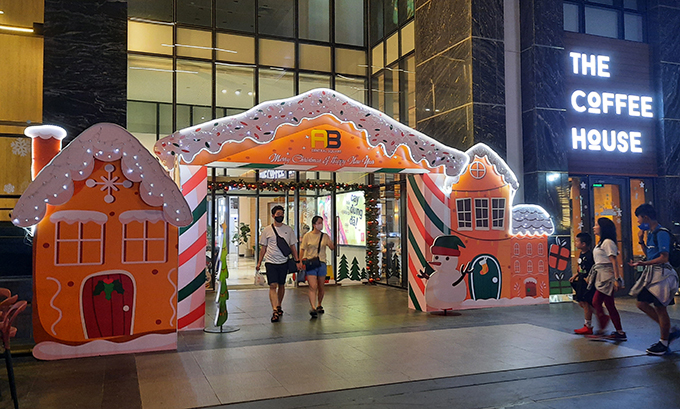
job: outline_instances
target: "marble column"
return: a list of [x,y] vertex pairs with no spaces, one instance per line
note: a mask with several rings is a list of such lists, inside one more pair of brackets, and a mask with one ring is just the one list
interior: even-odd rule
[[417,129],[452,147],[464,150],[479,142],[485,143],[504,157],[506,152],[503,20],[503,0],[421,0],[416,2],[415,26],[416,32],[416,98],[418,102],[416,111]]
[[661,104],[657,104],[657,156],[659,177],[655,181],[655,202],[660,223],[673,228],[674,233],[680,233],[680,212],[680,137],[680,95],[678,91],[680,84],[680,44],[677,40],[677,34],[680,30],[680,0],[652,0],[647,3],[647,23],[648,41],[652,46],[652,65],[655,81],[656,95],[661,98]]
[[44,90],[43,123],[61,126],[68,131],[67,142],[92,125],[101,122],[109,122],[126,126],[127,52],[127,2],[111,0],[45,0],[44,45]]
[[542,205],[552,217],[556,228],[556,235],[564,235],[568,237],[570,233],[569,188],[568,175],[566,125],[565,119],[566,105],[563,64],[564,53],[563,36],[563,5],[561,0],[520,0],[522,87],[522,116],[525,202]]

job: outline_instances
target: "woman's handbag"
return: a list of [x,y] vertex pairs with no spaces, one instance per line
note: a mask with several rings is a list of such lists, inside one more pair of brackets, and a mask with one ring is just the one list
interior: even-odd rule
[[324,233],[321,233],[321,235],[318,246],[317,253],[317,257],[310,258],[305,260],[304,263],[307,270],[312,270],[317,268],[321,266],[320,257],[319,259],[318,254],[320,254],[321,243],[322,243]]
[[277,246],[281,252],[287,259],[287,269],[288,273],[294,273],[298,271],[297,265],[296,261],[292,257],[292,251],[290,247],[286,241],[280,235],[279,237],[277,230],[272,223],[272,228],[276,236],[277,240]]

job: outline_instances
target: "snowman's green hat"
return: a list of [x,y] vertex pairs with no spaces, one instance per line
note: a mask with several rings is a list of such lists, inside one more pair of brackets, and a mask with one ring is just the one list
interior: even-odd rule
[[457,236],[453,235],[444,235],[436,238],[431,248],[431,253],[435,255],[455,256],[459,256],[460,252],[459,247],[465,248],[465,246],[461,239]]

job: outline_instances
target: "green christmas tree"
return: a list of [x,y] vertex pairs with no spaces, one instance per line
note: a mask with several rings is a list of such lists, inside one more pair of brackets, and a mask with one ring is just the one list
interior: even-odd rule
[[368,275],[366,269],[367,268],[362,268],[361,273],[361,277],[362,281],[368,279]]
[[355,256],[352,261],[350,275],[350,280],[355,281],[360,281],[360,271],[357,258]]
[[388,264],[388,257],[386,252],[381,253],[381,275],[387,280],[390,276],[390,270]]
[[228,252],[226,236],[226,230],[224,230],[222,246],[220,250],[220,262],[221,266],[218,279],[218,290],[216,300],[217,305],[218,303],[218,313],[215,319],[215,326],[222,326],[227,321],[228,317],[227,305],[226,304],[229,297],[227,282],[229,275],[227,261],[227,254]]
[[400,276],[400,259],[396,252],[395,251],[392,262],[392,267],[393,271],[392,272],[392,276],[395,277],[399,278]]
[[347,255],[342,254],[338,269],[338,276],[336,281],[340,281],[344,279],[348,279],[349,277],[349,273],[348,262],[346,256]]

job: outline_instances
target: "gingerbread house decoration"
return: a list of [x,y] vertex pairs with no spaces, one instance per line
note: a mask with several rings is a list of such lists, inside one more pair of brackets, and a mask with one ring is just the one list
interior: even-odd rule
[[452,233],[462,238],[466,247],[461,261],[470,263],[472,271],[468,277],[469,299],[474,301],[531,297],[548,300],[549,293],[547,241],[554,228],[549,215],[540,206],[523,204],[512,206],[513,199],[519,183],[511,169],[498,155],[485,145],[479,144],[467,151],[471,162],[453,185],[450,200]]
[[60,152],[40,171],[19,200],[13,212],[13,224],[24,227],[35,226],[33,243],[34,253],[34,282],[33,316],[35,347],[32,354],[38,359],[53,359],[168,349],[176,348],[177,306],[178,228],[192,223],[192,214],[179,189],[160,164],[135,137],[118,125],[103,123],[87,129]]

